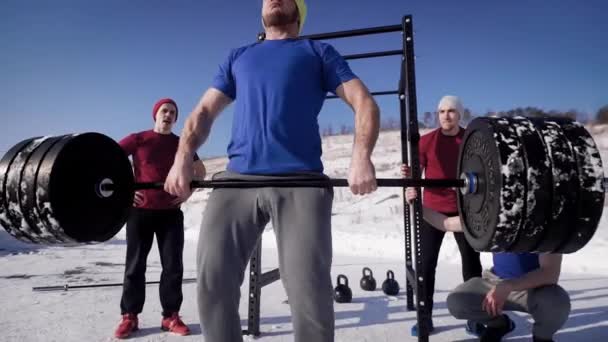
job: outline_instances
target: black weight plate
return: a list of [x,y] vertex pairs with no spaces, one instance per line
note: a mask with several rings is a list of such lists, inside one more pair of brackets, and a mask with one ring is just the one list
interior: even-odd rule
[[[123,227],[132,206],[134,192],[133,187],[134,182],[130,162],[120,146],[110,138],[98,133],[84,133],[62,140],[53,146],[42,161],[37,179],[37,205],[41,215],[56,230],[61,230],[72,239],[84,243],[107,241]],[[109,198],[98,195],[98,186],[103,179],[110,179],[117,187]]]
[[551,164],[541,136],[536,128],[527,118],[521,117],[516,117],[509,120],[520,138],[523,147],[524,155],[523,160],[526,167],[526,186],[525,217],[516,241],[509,249],[510,252],[534,252],[542,240],[550,211],[551,195]]
[[515,132],[507,120],[499,118],[476,118],[467,126],[459,154],[458,175],[469,171],[478,175],[478,191],[474,194],[466,194],[458,193],[458,203],[461,220],[467,240],[475,250],[497,252],[506,251],[516,239],[524,217],[525,171],[522,147]]
[[19,194],[22,211],[23,216],[30,227],[37,231],[37,235],[32,237],[37,243],[46,244],[61,244],[71,240],[61,231],[55,231],[52,226],[45,224],[36,205],[37,175],[41,162],[52,146],[66,136],[60,136],[47,139],[33,152],[24,166],[20,182]]
[[32,230],[24,220],[22,215],[18,197],[18,189],[21,172],[24,163],[29,156],[31,152],[45,138],[39,137],[24,140],[12,147],[4,156],[0,162],[0,196],[1,200],[0,207],[0,220],[6,231],[14,237],[24,242],[36,243],[31,236]]
[[570,232],[565,242],[553,252],[566,254],[576,252],[586,245],[594,235],[596,231],[603,212],[605,192],[604,185],[604,172],[600,152],[591,135],[580,123],[573,121],[565,120],[559,123],[566,136],[569,140],[573,151],[577,166],[578,173],[579,189],[576,213],[576,223],[570,227]]
[[537,252],[552,252],[555,250],[567,240],[571,230],[576,221],[575,213],[576,211],[577,195],[579,191],[578,173],[575,159],[569,142],[563,131],[558,123],[546,119],[534,118],[530,121],[532,121],[543,138],[548,155],[551,162],[552,181],[551,188],[552,192],[551,199],[551,210],[541,243],[536,249]]

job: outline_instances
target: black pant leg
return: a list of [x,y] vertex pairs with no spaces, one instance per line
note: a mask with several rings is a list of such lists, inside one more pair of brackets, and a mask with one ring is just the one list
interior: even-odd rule
[[435,228],[424,220],[423,219],[420,230],[422,254],[422,270],[418,270],[425,278],[424,284],[426,292],[426,302],[432,315],[433,303],[434,303],[433,299],[435,287],[435,277],[437,262],[443,238],[445,233]]
[[127,247],[124,278],[123,285],[123,292],[120,306],[122,314],[129,313],[139,314],[143,309],[145,298],[145,277],[147,258],[152,245],[154,234],[153,227],[149,226],[150,221],[146,210],[134,208],[128,220],[126,229],[127,241]]
[[481,277],[482,269],[480,258],[480,253],[474,250],[470,245],[466,239],[464,233],[454,233],[455,238],[461,255],[462,273],[463,279],[465,282],[472,278],[477,277]]
[[159,287],[159,294],[164,316],[169,316],[174,312],[179,312],[183,299],[182,289],[183,271],[184,226],[183,225],[183,214],[180,209],[163,212],[163,216],[159,221],[160,225],[155,229],[161,262],[162,270]]

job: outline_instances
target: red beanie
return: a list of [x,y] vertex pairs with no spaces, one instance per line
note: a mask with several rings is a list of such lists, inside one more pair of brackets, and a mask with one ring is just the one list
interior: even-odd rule
[[153,120],[156,121],[156,114],[161,106],[164,104],[168,103],[174,105],[176,109],[176,120],[177,122],[178,112],[178,108],[176,103],[173,99],[169,98],[165,98],[158,100],[155,104],[152,112],[153,118]]

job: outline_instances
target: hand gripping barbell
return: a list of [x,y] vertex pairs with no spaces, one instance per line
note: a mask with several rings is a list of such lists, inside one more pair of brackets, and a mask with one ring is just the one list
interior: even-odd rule
[[[458,179],[377,179],[378,187],[443,187],[458,188],[458,207],[467,240],[477,251],[526,251],[572,253],[583,247],[592,237],[598,226],[604,203],[604,175],[599,151],[590,134],[577,122],[566,119],[532,119],[519,118],[476,118],[467,127],[459,153]],[[110,138],[98,133],[85,133],[51,137],[32,138],[22,141],[10,149],[0,161],[0,222],[11,235],[23,241],[46,244],[72,244],[107,241],[123,227],[132,206],[135,190],[163,188],[163,182],[135,183],[129,160],[118,144]],[[192,181],[192,188],[322,187],[347,187],[347,179],[313,179],[283,179],[263,181],[236,180]]]

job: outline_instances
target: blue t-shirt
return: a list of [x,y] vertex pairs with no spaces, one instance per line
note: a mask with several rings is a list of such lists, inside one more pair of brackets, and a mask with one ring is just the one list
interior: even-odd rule
[[229,163],[227,170],[245,174],[285,174],[301,172],[323,172],[323,166],[321,160],[321,141],[317,119],[327,93],[334,93],[339,85],[356,77],[346,62],[332,46],[322,42],[302,39],[266,40],[233,50],[227,59],[221,66],[211,86],[235,101],[232,135],[228,148]]
[[492,272],[502,279],[511,279],[518,278],[534,270],[539,268],[539,258],[538,254],[532,253],[493,253],[493,267]]

